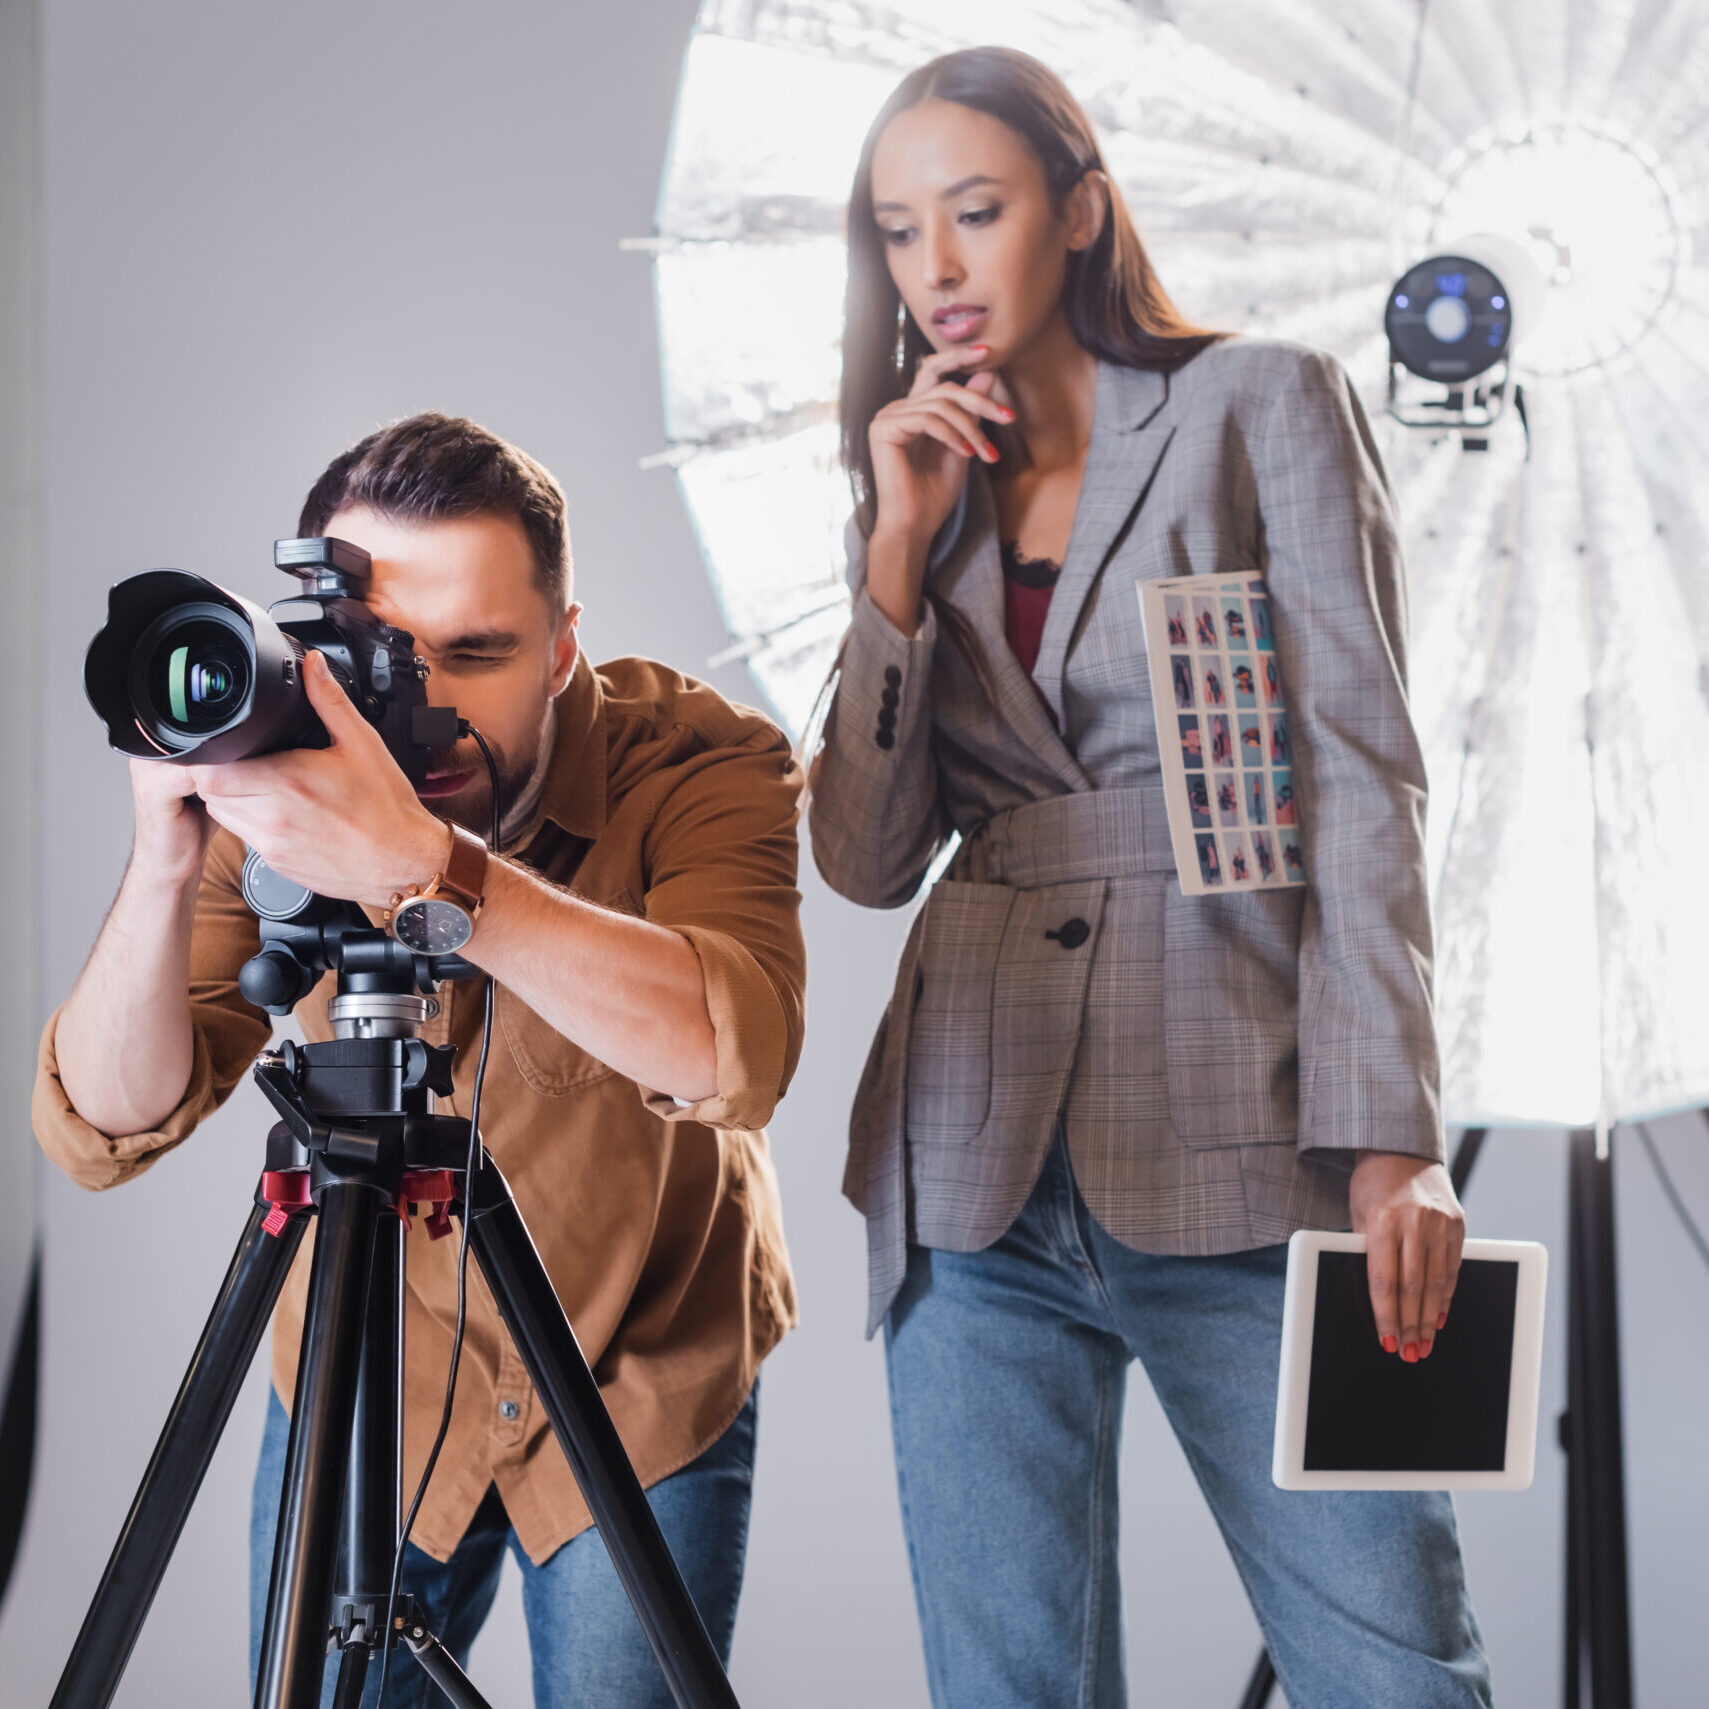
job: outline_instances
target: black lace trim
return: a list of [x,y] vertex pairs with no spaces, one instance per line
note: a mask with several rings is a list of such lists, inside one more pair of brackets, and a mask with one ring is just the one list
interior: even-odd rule
[[1005,579],[1028,589],[1053,589],[1062,573],[1062,565],[1049,558],[1030,558],[1021,553],[1016,542],[1005,541],[1001,543],[1001,562]]

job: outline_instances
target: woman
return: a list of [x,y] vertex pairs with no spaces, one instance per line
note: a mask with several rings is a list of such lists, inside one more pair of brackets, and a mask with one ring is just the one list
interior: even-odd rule
[[[1401,568],[1386,483],[1359,404],[1334,360],[1294,345],[1220,337],[1185,324],[1157,282],[1081,112],[1055,76],[1023,54],[986,48],[944,57],[907,78],[872,125],[853,186],[842,439],[858,509],[849,536],[855,603],[813,773],[812,847],[830,884],[870,907],[907,904],[953,835],[961,840],[916,922],[855,1102],[846,1190],[869,1219],[872,1329],[885,1328],[899,1479],[934,1700],[941,1707],[1124,1702],[1115,1519],[1118,1424],[1128,1363],[1142,1360],[1239,1566],[1290,1701],[1305,1706],[1487,1704],[1489,1683],[1447,1496],[1282,1494],[1268,1478],[1287,1236],[1299,1226],[1353,1226],[1368,1233],[1376,1332],[1398,1358],[1427,1358],[1454,1289],[1464,1220],[1443,1167],[1422,830],[1425,778],[1405,699]],[[1175,878],[1135,583],[1144,578],[1236,570],[1267,577],[1275,648],[1296,709],[1294,780],[1310,859],[1308,887],[1186,898]]]

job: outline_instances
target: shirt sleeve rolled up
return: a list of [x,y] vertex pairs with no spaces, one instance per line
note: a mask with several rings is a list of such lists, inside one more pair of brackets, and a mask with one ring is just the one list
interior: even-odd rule
[[268,1016],[242,998],[237,982],[243,963],[259,949],[258,925],[241,895],[242,844],[223,830],[213,838],[197,900],[192,931],[189,993],[194,1055],[188,1082],[178,1105],[158,1127],[129,1135],[108,1135],[79,1116],[59,1076],[57,1038],[63,1007],[50,1016],[42,1035],[32,1099],[32,1124],[44,1152],[77,1184],[94,1191],[118,1185],[139,1174],[180,1143],[228,1097],[272,1033]]
[[647,831],[645,917],[686,937],[699,959],[716,1047],[717,1091],[691,1105],[643,1088],[646,1106],[666,1119],[754,1131],[767,1124],[798,1064],[804,1033],[805,949],[799,919],[796,830],[802,776],[784,737],[769,727],[738,746],[707,750],[674,772]]

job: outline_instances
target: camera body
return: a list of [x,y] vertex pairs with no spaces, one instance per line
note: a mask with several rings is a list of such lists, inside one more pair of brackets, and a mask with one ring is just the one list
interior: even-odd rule
[[87,698],[106,726],[112,747],[131,756],[210,765],[298,747],[325,747],[330,739],[307,698],[302,665],[309,649],[321,652],[357,708],[376,729],[413,786],[423,782],[435,751],[450,748],[458,738],[456,710],[427,706],[427,672],[409,633],[382,622],[362,600],[371,575],[371,557],[356,545],[329,536],[276,541],[274,565],[301,580],[301,591],[265,610],[239,595],[186,571],[160,568],[127,578],[110,588],[107,621],[89,645],[83,674]]

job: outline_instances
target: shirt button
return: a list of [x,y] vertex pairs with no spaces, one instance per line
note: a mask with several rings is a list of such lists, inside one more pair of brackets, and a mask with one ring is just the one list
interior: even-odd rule
[[501,1418],[507,1421],[515,1421],[520,1415],[521,1409],[519,1403],[514,1400],[507,1399],[500,1403],[498,1409]]
[[1074,917],[1065,922],[1059,930],[1047,931],[1045,936],[1058,942],[1064,949],[1073,950],[1082,946],[1090,936],[1090,927],[1082,918]]

